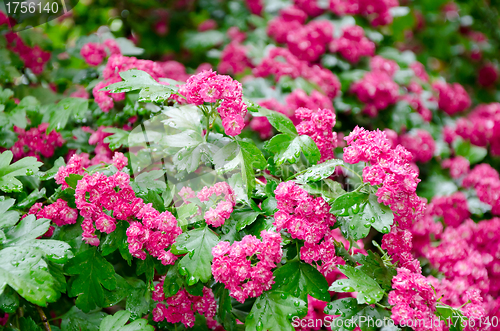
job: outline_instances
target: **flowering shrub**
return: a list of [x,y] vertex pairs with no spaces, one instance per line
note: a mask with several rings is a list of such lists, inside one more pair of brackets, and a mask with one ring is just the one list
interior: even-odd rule
[[0,12],[0,258],[0,330],[207,330],[248,331],[315,330],[368,331],[394,329],[425,331],[500,330],[500,217],[500,117],[498,85],[498,20],[495,5],[487,3],[378,0],[310,0],[276,1],[250,0],[149,2],[103,0],[97,4],[80,3],[60,18],[36,28],[17,33],[10,30],[13,19]]

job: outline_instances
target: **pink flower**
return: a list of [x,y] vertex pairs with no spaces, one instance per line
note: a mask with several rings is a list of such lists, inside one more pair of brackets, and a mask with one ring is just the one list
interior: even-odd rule
[[360,80],[351,85],[351,91],[356,94],[360,101],[364,102],[366,104],[364,110],[369,116],[374,117],[378,114],[379,111],[384,109],[397,101],[399,94],[399,86],[393,81],[389,75],[384,72],[378,71],[368,73]]
[[[230,296],[243,303],[247,297],[259,297],[264,291],[269,290],[274,282],[274,277],[271,271],[282,258],[281,241],[281,236],[275,232],[263,230],[261,233],[262,241],[251,235],[244,236],[242,241],[236,241],[231,245],[224,241],[215,246],[212,251],[214,258],[212,265],[212,273],[216,281],[223,283],[230,292]],[[258,261],[253,265],[250,260],[253,256]]]
[[375,44],[367,38],[366,38],[364,34],[364,30],[359,26],[355,25],[356,26],[347,26],[342,29],[343,33],[341,37],[338,39],[333,40],[330,44],[330,52],[338,52],[347,60],[352,63],[357,63],[362,56],[373,56],[375,49]]
[[307,135],[311,137],[318,147],[321,153],[320,163],[333,158],[334,158],[334,150],[337,145],[337,136],[335,132],[332,132],[334,126],[336,122],[336,117],[334,112],[329,109],[319,109],[315,111],[305,108],[300,108],[295,111],[297,119],[303,120],[297,126],[297,132],[301,135]]
[[107,54],[103,45],[99,44],[100,43],[89,42],[82,47],[80,51],[81,55],[88,64],[93,66],[97,66],[102,63],[103,59],[107,56]]
[[46,134],[46,130],[49,125],[48,123],[43,123],[37,126],[39,127],[34,127],[28,130],[22,129],[14,126],[14,131],[17,135],[17,140],[11,148],[13,155],[15,161],[24,157],[31,156],[35,157],[40,161],[42,156],[48,158],[53,156],[55,149],[61,147],[65,141],[60,133],[59,133],[54,130]]
[[471,103],[470,97],[465,90],[461,85],[457,83],[451,84],[447,84],[443,82],[437,82],[431,86],[438,92],[439,96],[438,102],[439,108],[449,115],[453,115],[463,111],[470,107]]

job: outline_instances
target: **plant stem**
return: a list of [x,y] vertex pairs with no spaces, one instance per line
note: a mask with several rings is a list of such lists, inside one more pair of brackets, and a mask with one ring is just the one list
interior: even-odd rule
[[42,323],[44,327],[45,331],[51,331],[51,328],[47,318],[43,310],[40,306],[36,305],[36,308],[40,316]]
[[386,309],[390,309],[390,307],[382,305],[383,304],[376,303],[374,304],[382,308]]

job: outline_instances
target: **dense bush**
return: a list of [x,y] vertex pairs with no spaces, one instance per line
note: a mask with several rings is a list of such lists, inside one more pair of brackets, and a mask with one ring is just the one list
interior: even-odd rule
[[298,330],[498,330],[500,313],[500,217],[500,103],[498,87],[498,2],[363,0],[130,1],[79,2],[72,11],[41,26],[15,33],[8,28],[15,22],[0,11],[0,192],[0,330]]

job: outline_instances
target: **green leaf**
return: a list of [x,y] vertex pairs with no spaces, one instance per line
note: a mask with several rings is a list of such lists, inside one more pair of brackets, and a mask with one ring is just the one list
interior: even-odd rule
[[394,215],[389,207],[382,204],[378,203],[376,195],[357,192],[351,192],[342,195],[335,199],[332,205],[331,212],[337,216],[342,228],[342,232],[347,233],[355,240],[361,239],[367,236],[371,226],[380,232],[385,233],[389,232],[394,219]]
[[120,75],[123,81],[112,84],[102,89],[102,91],[109,91],[113,93],[119,93],[140,90],[139,97],[139,101],[161,102],[167,100],[170,96],[173,90],[167,85],[160,84],[147,73],[143,71],[135,69],[132,69],[124,72],[120,72]]
[[177,255],[186,254],[181,260],[179,264],[180,273],[186,276],[188,285],[193,285],[200,280],[204,283],[209,281],[212,277],[211,268],[211,264],[213,260],[212,249],[219,241],[217,236],[208,226],[203,228],[198,228],[179,235],[171,249],[172,253]]
[[179,224],[179,226],[183,226],[188,224],[190,219],[196,214],[198,210],[198,206],[193,203],[189,203],[191,204],[185,204],[177,208],[176,207],[177,215],[177,220]]
[[29,317],[21,317],[19,321],[20,323],[20,329],[24,331],[42,331],[42,329],[38,326],[37,325],[32,318],[28,316]]
[[121,255],[127,262],[131,266],[132,256],[129,251],[128,246],[126,231],[128,227],[129,223],[124,221],[119,221],[116,226],[116,230],[106,235],[106,239],[102,242],[101,247],[102,255],[104,256],[108,255],[113,252],[117,249],[119,249]]
[[83,177],[82,175],[74,174],[69,174],[69,176],[65,178],[65,182],[69,185],[68,186],[74,189],[76,189],[76,188],[78,181],[82,179]]
[[260,331],[264,330],[271,331],[293,331],[295,330],[291,324],[292,318],[295,316],[303,317],[307,312],[307,307],[306,302],[297,298],[290,299],[287,292],[275,291],[273,290],[264,292],[261,296],[259,296],[253,305],[251,310],[245,321],[246,331]]
[[311,167],[307,171],[296,177],[296,182],[304,184],[308,182],[315,182],[328,177],[332,175],[335,171],[336,167],[344,164],[343,160],[337,159],[333,159]]
[[236,231],[240,231],[247,226],[251,224],[255,221],[257,217],[260,213],[256,212],[251,209],[245,209],[241,210],[236,210],[232,212],[231,216],[236,222]]
[[340,183],[327,178],[320,181],[299,185],[303,188],[310,194],[318,194],[329,203],[331,203],[337,198],[342,195],[346,193],[342,188]]
[[17,293],[9,286],[8,285],[0,296],[0,310],[10,314],[15,313],[15,312],[19,306],[19,297]]
[[29,195],[20,202],[17,204],[17,208],[21,208],[20,209],[24,208],[28,206],[32,206],[36,201],[42,198],[46,198],[45,193],[46,195],[46,190],[47,189],[43,188],[40,190],[36,189],[32,191]]
[[86,314],[75,306],[72,306],[68,312],[62,316],[61,329],[63,331],[99,331],[99,327],[101,322],[107,315],[106,313],[99,311],[94,312]]
[[198,132],[202,131],[201,119],[202,117],[199,108],[193,105],[183,105],[178,107],[165,107],[161,112],[169,118],[163,123],[178,130],[192,130]]
[[146,320],[142,319],[140,320],[136,320],[129,324],[125,325],[128,321],[130,317],[130,311],[122,310],[117,312],[112,316],[110,315],[105,317],[102,321],[100,325],[100,331],[154,331],[153,326],[148,325]]
[[0,200],[0,229],[3,228],[14,226],[16,224],[20,217],[19,212],[15,211],[8,211],[8,209],[12,207],[16,200],[8,198],[4,200]]
[[267,163],[262,153],[255,144],[256,143],[241,140],[237,142],[240,147],[240,152],[237,157],[240,159],[242,179],[243,185],[246,189],[248,197],[250,196],[252,191],[255,186],[255,177],[254,168],[260,169],[264,169]]
[[183,46],[187,49],[193,51],[197,51],[206,50],[211,48],[220,44],[224,41],[224,35],[221,31],[215,30],[208,30],[210,31],[198,32],[186,32],[183,36],[182,40],[184,41]]
[[116,285],[115,289],[111,291],[104,289],[104,297],[105,295],[104,303],[105,307],[109,307],[114,306],[121,302],[124,298],[125,299],[132,289],[131,287],[125,279],[119,275],[115,273],[114,277],[116,281]]
[[43,163],[37,161],[36,157],[26,157],[12,164],[9,163],[12,161],[13,155],[11,151],[8,150],[0,154],[0,190],[7,192],[20,192],[23,186],[21,182],[14,177],[19,176],[28,176],[33,174],[37,172],[39,168]]
[[359,305],[355,298],[343,298],[332,302],[327,305],[324,310],[325,313],[331,315],[340,315],[339,317],[335,318],[331,324],[332,330],[337,331],[346,331],[354,330],[358,326],[363,331],[374,331],[380,329],[375,326],[373,321],[382,320],[389,315],[380,309],[365,305]]
[[459,138],[454,140],[452,144],[454,150],[456,154],[465,158],[469,161],[471,165],[479,162],[484,159],[488,152],[486,148],[472,145],[469,140],[464,140]]
[[102,131],[109,133],[113,133],[113,135],[105,137],[104,139],[104,143],[108,143],[111,150],[114,150],[120,148],[121,146],[128,147],[129,145],[128,138],[129,140],[129,132],[122,129],[116,128],[107,128]]
[[166,185],[163,175],[165,174],[165,170],[154,170],[150,171],[141,173],[134,178],[134,183],[136,183],[141,189],[146,190],[151,189],[155,189],[166,190]]
[[165,276],[164,285],[164,293],[166,297],[170,297],[178,293],[180,289],[184,284],[184,280],[182,276],[179,272],[179,260],[177,260],[174,265],[170,266]]
[[213,161],[216,169],[220,174],[236,169],[241,162],[240,148],[237,142],[232,142],[219,149],[213,156]]
[[288,117],[281,113],[267,109],[257,105],[252,104],[248,109],[253,112],[252,116],[258,116],[256,115],[264,116],[268,119],[271,125],[277,130],[282,133],[288,134],[293,136],[297,135],[297,131],[294,124]]
[[49,273],[53,276],[54,280],[54,287],[57,291],[62,293],[66,293],[66,278],[63,269],[63,265],[48,261],[47,264]]
[[177,147],[181,148],[188,147],[194,147],[200,145],[204,141],[202,136],[200,133],[193,130],[186,130],[176,134],[163,136],[162,141],[163,144],[170,147]]
[[105,299],[103,287],[111,291],[116,288],[115,272],[113,266],[98,252],[96,248],[91,248],[77,255],[65,265],[65,270],[68,274],[77,275],[70,278],[68,295],[71,297],[77,296],[76,302],[76,306],[84,312],[88,312],[93,309],[105,306]]
[[328,283],[325,278],[317,269],[310,265],[299,261],[293,261],[285,264],[274,272],[275,280],[274,289],[290,294],[291,296],[299,298],[305,302],[307,302],[307,295],[309,295],[323,301],[330,301],[330,296],[328,292]]
[[382,259],[378,254],[368,250],[368,255],[364,255],[360,253],[356,254],[353,258],[362,265],[358,267],[358,268],[370,277],[376,280],[383,289],[389,291],[392,289],[392,278],[396,276],[396,272],[395,268],[390,268],[385,265]]
[[55,105],[51,106],[49,120],[48,118],[49,125],[46,130],[46,134],[47,134],[54,130],[59,131],[65,128],[70,117],[73,116],[77,119],[83,118],[88,109],[88,100],[83,98],[70,97],[61,100]]
[[358,304],[368,303],[369,304],[373,304],[381,300],[384,294],[384,292],[375,280],[371,278],[359,268],[355,268],[347,265],[338,265],[338,269],[348,277],[348,279],[340,279],[336,281],[330,286],[329,290],[339,292],[357,292],[357,300]]
[[318,147],[310,137],[305,135],[298,136],[294,136],[287,134],[280,134],[275,136],[265,143],[265,147],[267,150],[274,154],[274,160],[276,165],[278,166],[286,162],[288,162],[292,164],[297,162],[302,152],[308,161],[312,164],[316,164],[320,158],[320,153]]
[[32,303],[42,306],[46,306],[48,302],[55,302],[58,298],[59,294],[54,288],[54,280],[51,274],[46,271],[47,265],[42,258],[42,254],[39,249],[32,247],[9,247],[0,251],[0,294],[7,284],[18,292],[20,296]]
[[151,293],[148,289],[146,285],[142,280],[138,279],[132,279],[128,282],[133,282],[131,285],[132,289],[129,293],[126,300],[126,310],[131,313],[131,319],[134,320],[141,318],[150,312],[150,307],[153,301],[152,300]]
[[137,268],[136,272],[138,276],[144,273],[148,282],[150,282],[153,280],[155,267],[154,263],[154,259],[151,255],[147,255],[146,259],[137,261]]
[[232,313],[231,314],[232,309],[231,298],[229,295],[229,291],[221,285],[216,292],[215,290],[215,296],[219,298],[217,315],[222,324],[226,330],[231,331],[236,328],[236,320]]
[[51,220],[43,218],[36,219],[35,215],[29,215],[23,219],[14,227],[9,230],[6,234],[6,240],[4,243],[6,246],[23,244],[29,241],[33,240],[42,235],[49,229]]
[[42,240],[33,240],[24,242],[24,245],[27,246],[37,247],[43,251],[45,257],[50,261],[57,263],[64,263],[74,256],[71,250],[71,246],[69,244],[62,241],[49,239],[44,239]]
[[425,181],[419,183],[418,188],[418,195],[426,198],[430,200],[435,196],[447,196],[452,194],[458,190],[458,188],[454,181],[440,173],[433,172]]

